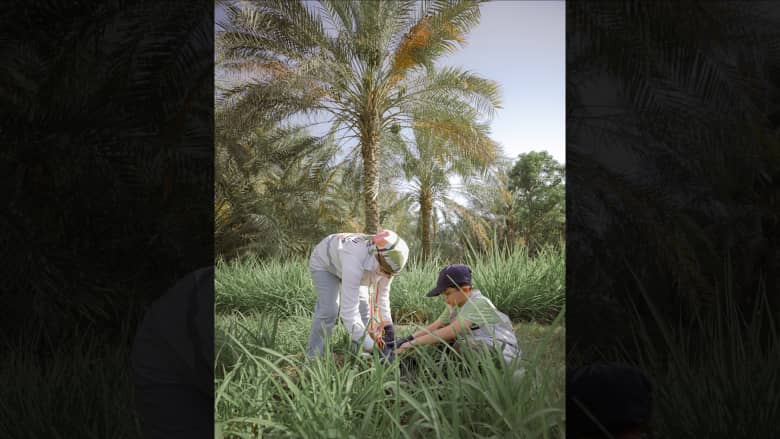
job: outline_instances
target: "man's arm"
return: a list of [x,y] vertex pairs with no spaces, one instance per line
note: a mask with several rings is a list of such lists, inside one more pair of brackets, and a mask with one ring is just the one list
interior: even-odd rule
[[389,325],[393,325],[389,298],[391,283],[392,285],[392,278],[381,278],[378,287],[379,287],[377,304],[382,322],[382,327]]
[[367,331],[361,319],[359,309],[359,291],[363,272],[362,268],[362,259],[355,252],[345,251],[341,252],[342,275],[341,298],[341,306],[340,313],[342,321],[353,341],[358,342],[363,339],[363,349],[367,351],[372,351],[375,342],[373,334]]

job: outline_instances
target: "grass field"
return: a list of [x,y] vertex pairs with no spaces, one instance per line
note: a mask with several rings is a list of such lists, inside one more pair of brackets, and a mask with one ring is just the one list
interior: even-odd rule
[[[216,282],[216,423],[219,437],[361,438],[372,436],[390,438],[478,438],[483,437],[564,438],[564,259],[564,252],[549,252],[532,259],[520,252],[500,252],[467,261],[474,271],[474,284],[513,320],[522,352],[521,370],[497,366],[481,357],[466,355],[459,368],[444,368],[440,357],[431,350],[418,351],[420,370],[414,377],[403,373],[398,361],[386,367],[376,358],[366,359],[350,354],[348,337],[343,327],[335,326],[331,349],[340,356],[327,356],[321,361],[305,362],[303,354],[308,336],[315,297],[307,267],[307,260],[217,263]],[[410,332],[417,325],[435,318],[444,306],[440,299],[422,297],[432,286],[443,263],[413,264],[392,283],[391,306],[400,337]]]
[[137,439],[143,437],[139,422],[136,417],[133,396],[134,392],[129,362],[129,349],[121,344],[129,338],[126,333],[116,337],[109,337],[104,334],[75,331],[71,334],[56,334],[56,341],[47,340],[52,336],[42,331],[31,330],[24,339],[8,340],[0,336],[0,396],[0,438],[100,438]]

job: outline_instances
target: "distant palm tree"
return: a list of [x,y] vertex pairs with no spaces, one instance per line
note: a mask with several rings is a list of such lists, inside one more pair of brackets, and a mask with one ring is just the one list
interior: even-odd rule
[[218,67],[234,75],[234,84],[226,87],[220,99],[237,125],[250,128],[265,121],[307,116],[320,119],[341,139],[356,139],[363,165],[363,198],[366,231],[375,231],[380,225],[380,210],[377,200],[379,185],[379,159],[383,139],[397,135],[405,128],[424,127],[455,145],[473,145],[478,131],[474,121],[482,114],[490,115],[499,105],[498,84],[457,68],[433,69],[435,60],[457,49],[466,34],[480,20],[479,0],[429,1],[371,1],[351,2],[336,0],[309,1],[269,0],[261,2],[226,5],[227,22],[220,24],[217,34]]
[[434,225],[436,221],[435,205],[439,204],[440,211],[446,209],[451,176],[456,175],[466,177],[485,171],[497,159],[497,144],[488,137],[488,127],[484,125],[476,125],[479,129],[478,136],[482,139],[471,145],[454,145],[444,138],[437,136],[435,132],[419,127],[414,130],[415,138],[413,143],[407,150],[404,156],[404,168],[407,178],[411,180],[415,196],[419,205],[419,225],[423,259],[427,259],[431,254]]
[[[472,178],[467,182],[465,191],[470,209],[474,216],[482,219],[482,233],[488,239],[492,238],[503,244],[511,246],[519,244],[521,220],[519,216],[518,201],[517,197],[509,188],[509,171],[512,165],[511,161],[506,158],[500,158],[490,169],[479,178]],[[486,231],[491,230],[494,236],[489,236]]]

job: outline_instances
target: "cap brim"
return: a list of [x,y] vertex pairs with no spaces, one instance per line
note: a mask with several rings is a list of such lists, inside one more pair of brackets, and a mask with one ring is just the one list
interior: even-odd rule
[[426,295],[426,297],[434,297],[440,295],[444,289],[436,287],[428,292]]

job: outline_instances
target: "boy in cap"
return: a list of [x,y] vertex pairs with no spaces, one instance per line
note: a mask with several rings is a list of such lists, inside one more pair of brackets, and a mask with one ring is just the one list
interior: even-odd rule
[[408,258],[409,249],[406,243],[394,231],[384,230],[374,235],[355,233],[341,233],[329,235],[314,248],[310,260],[310,270],[317,295],[317,300],[306,355],[313,357],[321,355],[324,349],[324,339],[330,335],[339,315],[351,336],[354,345],[362,347],[364,351],[372,352],[376,345],[384,355],[393,344],[395,337],[389,302],[389,295],[392,278],[401,272]]
[[510,319],[504,314],[497,310],[490,300],[479,291],[472,289],[471,278],[471,270],[467,265],[455,264],[447,266],[440,271],[436,286],[425,295],[429,297],[442,296],[446,306],[436,321],[405,338],[397,341],[397,354],[421,345],[430,345],[449,341],[459,352],[464,346],[472,349],[488,348],[500,350],[507,364],[519,358],[521,354]]

